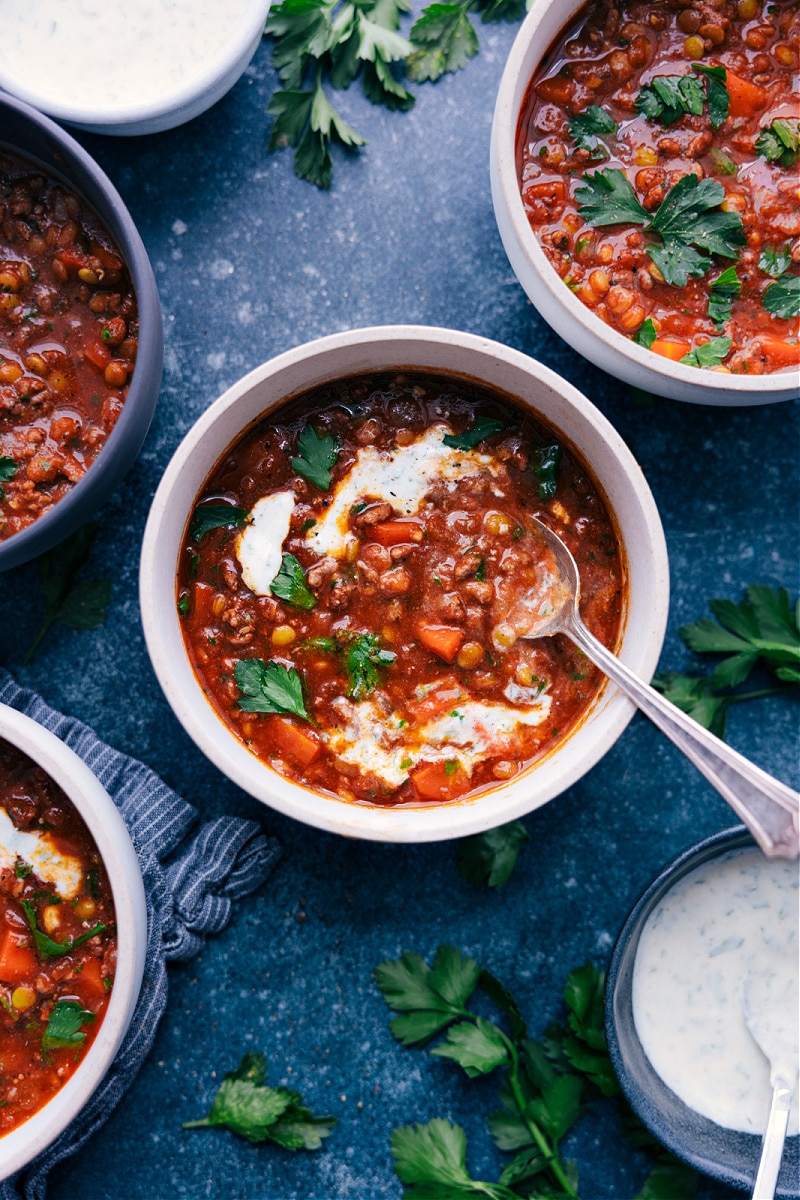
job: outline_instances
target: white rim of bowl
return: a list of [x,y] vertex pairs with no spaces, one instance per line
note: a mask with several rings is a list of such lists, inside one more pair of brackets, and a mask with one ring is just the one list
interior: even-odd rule
[[0,736],[31,758],[61,787],[86,823],[102,857],[112,889],[118,944],[117,967],[108,1007],[94,1041],[79,1067],[55,1096],[17,1128],[1,1137],[0,1181],[22,1168],[54,1141],[79,1113],[103,1080],[130,1025],[142,982],[147,938],[147,915],[141,870],[128,830],[115,804],[88,766],[57,736],[26,715],[0,703]]
[[[143,538],[140,572],[140,602],[146,643],[157,678],[176,717],[200,749],[231,780],[266,805],[317,828],[367,840],[416,843],[460,837],[502,824],[545,804],[583,776],[612,746],[632,717],[635,708],[612,684],[605,687],[595,706],[561,747],[581,735],[587,743],[576,767],[573,755],[551,752],[525,773],[472,798],[444,805],[389,808],[357,804],[292,783],[260,761],[230,732],[204,695],[185,652],[175,593],[177,564],[185,528],[198,492],[222,455],[259,418],[291,396],[349,375],[399,370],[458,374],[525,401],[525,387],[537,382],[552,408],[531,406],[589,458],[569,429],[570,422],[595,438],[607,461],[605,479],[591,462],[626,541],[621,512],[623,495],[629,508],[623,517],[636,532],[639,578],[633,580],[628,549],[629,591],[636,585],[643,593],[628,605],[620,657],[648,680],[656,667],[666,627],[669,598],[669,577],[666,546],[657,508],[640,468],[618,433],[587,398],[549,369],[522,353],[476,335],[432,327],[386,325],[331,335],[285,352],[249,373],[220,396],[190,429],[173,455],[154,497]],[[525,781],[535,772],[542,791],[533,804],[526,795]],[[504,385],[505,376],[516,376],[517,388]],[[441,361],[448,353],[455,362],[451,367]],[[249,395],[244,414],[236,408]]]
[[[533,233],[523,206],[516,165],[516,135],[522,103],[542,55],[584,5],[587,0],[538,0],[524,21],[513,44],[499,86],[492,126],[491,163],[492,189],[496,208],[501,205],[510,222],[516,245],[510,244],[499,229],[506,251],[516,274],[518,258],[524,267],[526,259],[537,275],[537,284],[547,291],[554,307],[566,310],[571,320],[552,325],[557,332],[588,358],[598,349],[606,359],[610,350],[623,360],[612,372],[634,386],[640,386],[643,370],[671,385],[674,396],[676,381],[684,393],[676,398],[691,402],[725,406],[765,404],[796,398],[800,384],[800,369],[753,376],[717,373],[662,359],[598,319],[561,281]],[[565,327],[572,329],[573,323],[583,329],[588,345],[582,347],[564,333]],[[533,55],[530,45],[542,29],[544,46]],[[626,358],[637,367],[636,377],[623,369]],[[537,298],[522,285],[541,313]]]
[[[253,53],[258,44],[260,31],[265,22],[272,0],[251,0],[240,24],[218,47],[214,56],[190,82],[150,103],[133,104],[110,109],[106,107],[83,107],[62,102],[42,94],[24,84],[12,73],[6,73],[0,65],[0,86],[13,95],[52,117],[79,126],[118,126],[154,121],[175,111],[190,108],[193,102],[206,92],[214,93],[217,80],[224,78],[254,42]],[[211,103],[222,97],[218,95]]]

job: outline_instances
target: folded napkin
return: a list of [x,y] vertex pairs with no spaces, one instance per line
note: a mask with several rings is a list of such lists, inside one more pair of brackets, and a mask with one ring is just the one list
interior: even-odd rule
[[43,1200],[48,1172],[59,1162],[77,1151],[107,1118],[133,1080],[153,1042],[157,1026],[167,1003],[166,961],[190,959],[202,949],[206,935],[223,930],[231,915],[232,901],[255,890],[268,877],[281,853],[278,841],[264,837],[256,823],[233,817],[222,817],[197,825],[197,812],[143,764],[106,745],[84,723],[53,710],[33,692],[22,688],[4,671],[0,669],[0,701],[29,716],[55,734],[82,758],[107,790],[121,812],[133,840],[143,874],[148,916],[148,945],[141,993],[127,1034],[110,1069],[86,1107],[58,1139],[24,1170],[0,1184],[0,1200]]

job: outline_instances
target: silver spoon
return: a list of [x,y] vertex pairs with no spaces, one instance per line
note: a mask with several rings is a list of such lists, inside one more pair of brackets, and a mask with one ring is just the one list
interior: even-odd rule
[[546,525],[534,518],[534,522],[553,558],[539,586],[514,603],[502,623],[493,631],[505,640],[497,644],[509,645],[509,637],[537,638],[563,632],[610,679],[680,748],[736,812],[766,855],[794,859],[800,854],[800,795],[736,752],[645,683],[589,632],[579,614],[580,581],[577,566],[567,547]]
[[798,1075],[798,984],[795,964],[792,963],[788,972],[781,976],[771,971],[749,977],[745,983],[743,1009],[745,1025],[770,1064],[770,1081],[773,1091],[767,1126],[764,1134],[752,1200],[773,1200],[782,1158],[792,1099]]

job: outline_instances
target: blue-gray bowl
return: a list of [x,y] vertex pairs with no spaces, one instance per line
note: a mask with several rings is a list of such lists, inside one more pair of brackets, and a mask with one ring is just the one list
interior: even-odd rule
[[84,197],[103,220],[126,261],[135,290],[139,314],[139,339],[137,359],[125,404],[107,442],[86,474],[66,496],[29,526],[0,544],[0,571],[14,567],[46,551],[94,516],[105,499],[117,486],[137,456],[151,422],[160,386],[163,363],[163,331],[161,309],[154,274],[141,239],[122,199],[106,175],[82,147],[54,122],[20,100],[0,92],[0,143],[39,163],[49,174],[61,177]]
[[[622,928],[613,951],[607,979],[605,1022],[610,1058],[626,1099],[642,1122],[666,1149],[704,1174],[735,1188],[747,1190],[754,1184],[762,1137],[726,1129],[691,1109],[669,1089],[651,1065],[641,1045],[634,1023],[632,998],[634,965],[641,933],[651,912],[670,888],[691,871],[720,854],[755,844],[742,825],[709,837],[680,854],[661,871],[638,900]],[[787,1139],[776,1195],[790,1199],[800,1195],[800,1136]]]

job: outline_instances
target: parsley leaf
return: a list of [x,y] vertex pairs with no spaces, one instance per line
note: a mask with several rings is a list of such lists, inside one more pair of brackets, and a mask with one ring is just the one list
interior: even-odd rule
[[39,576],[45,604],[45,616],[41,627],[22,660],[23,664],[30,662],[53,623],[59,623],[76,630],[89,630],[97,628],[105,622],[112,587],[110,578],[78,579],[77,575],[86,563],[99,529],[97,522],[82,527],[65,540],[42,555],[39,561]]
[[715,619],[702,618],[693,624],[680,627],[677,634],[694,653],[713,653],[731,655],[718,665],[711,679],[716,687],[732,687],[744,681],[758,660],[775,672],[779,679],[789,683],[800,683],[800,606],[791,611],[788,591],[784,588],[773,589],[763,585],[752,585],[746,589],[746,597],[738,604],[728,600],[714,599],[708,603]]
[[357,701],[362,699],[376,687],[380,678],[378,667],[393,664],[397,655],[392,651],[381,648],[379,635],[371,633],[356,636],[347,648],[345,662],[349,680],[349,697]]
[[46,1051],[56,1048],[66,1048],[79,1046],[86,1040],[86,1034],[80,1030],[82,1026],[94,1022],[97,1016],[92,1012],[84,1009],[79,1002],[72,1000],[58,1000],[53,1009],[42,1037],[42,1048]]
[[458,435],[450,434],[444,436],[442,440],[444,445],[454,449],[467,451],[472,449],[492,435],[502,431],[505,427],[502,421],[482,416],[478,416],[472,429]]
[[706,368],[718,366],[730,351],[732,341],[731,337],[716,337],[703,344],[696,347],[680,359],[681,363],[700,368]]
[[599,105],[591,104],[569,121],[569,131],[578,149],[586,150],[592,159],[606,159],[610,157],[609,150],[602,138],[616,134],[618,127],[616,121],[603,109]]
[[273,1088],[266,1085],[266,1061],[263,1054],[251,1053],[245,1055],[239,1067],[225,1076],[206,1117],[183,1123],[183,1129],[222,1126],[254,1144],[270,1140],[292,1151],[303,1149],[312,1150],[319,1149],[323,1139],[329,1136],[337,1120],[331,1117],[316,1117],[302,1105],[302,1096],[295,1091],[281,1087]]
[[635,334],[633,340],[644,348],[649,349],[657,338],[657,332],[653,319],[648,317]]
[[706,93],[711,127],[717,130],[727,117],[729,108],[730,97],[726,82],[728,73],[722,65],[712,66],[701,63],[695,62],[691,65],[694,70],[706,77]]
[[466,5],[462,3],[435,2],[427,6],[412,27],[410,37],[414,49],[407,60],[407,73],[412,80],[419,82],[438,79],[441,75],[462,69],[479,52],[479,42],[473,26],[468,17]]
[[395,1129],[391,1136],[391,1147],[397,1175],[403,1184],[410,1185],[404,1195],[411,1200],[464,1200],[477,1195],[502,1196],[504,1192],[485,1184],[475,1184],[466,1168],[466,1138],[463,1128],[436,1117],[426,1125],[404,1126]]
[[458,869],[463,878],[474,885],[487,884],[491,887],[500,887],[505,885],[514,869],[523,843],[529,839],[525,828],[520,821],[515,821],[462,840],[458,850]]
[[248,514],[246,510],[231,505],[221,504],[208,504],[197,507],[194,512],[190,528],[190,539],[195,542],[200,541],[207,533],[219,528],[232,529],[241,529],[245,525]]
[[720,738],[724,740],[727,714],[733,697],[717,695],[708,678],[704,676],[690,676],[682,673],[670,672],[657,674],[652,681],[652,686],[662,693],[675,706]]
[[63,943],[56,942],[46,934],[39,930],[35,910],[29,901],[24,900],[20,902],[31,930],[37,950],[43,957],[58,957],[70,952],[94,936],[104,931],[106,927],[103,923],[98,922],[94,927],[75,938],[69,938]]
[[556,495],[557,487],[557,476],[561,453],[561,447],[557,444],[533,448],[531,454],[531,466],[533,475],[538,481],[538,492],[540,499],[544,501]]
[[305,720],[310,720],[305,704],[301,677],[294,668],[289,668],[273,661],[266,663],[260,658],[238,660],[234,667],[234,679],[242,694],[238,702],[239,708],[246,712],[258,712],[294,715]]
[[[17,464],[13,458],[6,456],[0,456],[0,484],[10,481],[16,473],[17,469]],[[0,499],[4,498],[6,493],[4,488],[0,486]]]
[[741,283],[738,277],[734,266],[730,266],[709,284],[710,292],[708,307],[708,315],[718,329],[722,328],[726,321],[730,320],[734,299],[741,293]]
[[339,450],[338,444],[333,436],[329,435],[320,436],[311,425],[307,425],[300,434],[297,441],[298,456],[291,458],[291,466],[298,473],[325,491],[329,490],[331,485],[331,469],[337,461]]
[[786,275],[767,287],[764,293],[763,302],[764,308],[769,312],[781,318],[789,318],[800,315],[800,275]]
[[507,1064],[509,1060],[507,1044],[500,1030],[490,1022],[481,1017],[476,1017],[474,1021],[466,1021],[453,1025],[447,1030],[446,1040],[430,1051],[435,1056],[449,1058],[459,1064],[470,1078],[489,1073],[496,1068]]
[[769,245],[764,246],[761,252],[758,265],[760,270],[774,278],[778,278],[786,272],[791,264],[791,247],[789,242],[779,246]]
[[650,215],[637,198],[623,171],[612,168],[597,170],[582,177],[582,185],[575,193],[581,215],[589,225],[602,226],[623,223],[646,224],[650,221]]
[[480,969],[473,958],[461,955],[452,945],[439,946],[432,969],[418,954],[404,952],[398,960],[383,962],[374,970],[374,979],[389,1007],[402,1014],[391,1021],[390,1028],[394,1036],[406,1046],[423,1045],[466,1013],[465,1007],[478,984]]
[[704,98],[703,91],[699,81],[689,74],[678,76],[657,76],[641,88],[635,103],[637,111],[648,120],[656,120],[666,125],[675,123],[687,112],[698,116],[703,112]]
[[650,222],[650,228],[660,233],[666,242],[672,239],[697,246],[703,251],[731,258],[738,257],[737,247],[744,245],[746,241],[742,228],[741,217],[736,213],[711,211],[724,201],[726,193],[719,181],[708,179],[700,181],[691,173],[682,177],[669,191]]
[[794,166],[800,157],[800,120],[783,118],[773,121],[769,127],[763,127],[755,142],[756,151],[767,160],[786,168]]
[[316,606],[316,598],[313,592],[308,588],[304,571],[296,556],[286,552],[282,557],[281,569],[270,584],[270,591],[274,595],[295,607],[310,610]]
[[329,148],[334,142],[350,150],[366,145],[366,140],[346,123],[329,101],[323,88],[321,71],[319,70],[312,90],[291,89],[275,91],[268,105],[267,112],[275,117],[269,144],[269,150],[283,149],[289,146],[295,148],[294,169],[298,177],[307,180],[322,189],[329,189],[333,164]]

